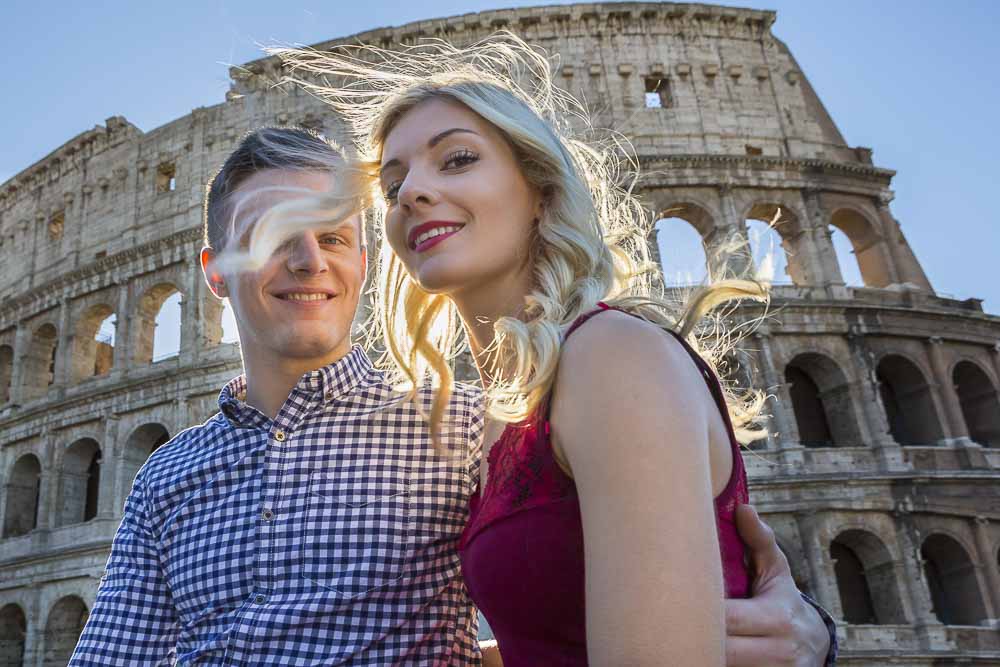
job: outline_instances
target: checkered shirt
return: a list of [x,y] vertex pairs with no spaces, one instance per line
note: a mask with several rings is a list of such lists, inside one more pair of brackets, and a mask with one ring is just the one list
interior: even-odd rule
[[[136,477],[93,609],[70,664],[75,667],[126,665],[479,665],[476,613],[462,581],[456,543],[466,520],[468,499],[478,472],[478,446],[484,419],[476,390],[458,386],[442,436],[456,456],[437,455],[417,406],[391,387],[357,346],[339,362],[302,376],[273,420],[243,402],[245,378],[235,378],[220,392],[220,414],[180,434],[155,452]],[[429,393],[422,392],[415,403],[429,409]]]

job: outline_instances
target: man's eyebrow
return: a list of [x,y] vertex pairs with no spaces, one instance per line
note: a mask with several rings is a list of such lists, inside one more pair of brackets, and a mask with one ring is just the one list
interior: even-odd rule
[[[432,137],[427,144],[428,148],[432,148],[449,136],[458,133],[468,133],[478,135],[480,134],[472,130],[459,127],[455,127],[440,132]],[[392,168],[400,165],[400,160],[395,158],[382,165],[379,170],[380,174]]]

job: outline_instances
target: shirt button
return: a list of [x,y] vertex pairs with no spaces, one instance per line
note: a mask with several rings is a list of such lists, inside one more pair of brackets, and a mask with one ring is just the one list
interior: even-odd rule
[[269,521],[273,519],[274,515],[274,513],[269,509],[265,509],[262,513],[262,517],[265,521]]
[[266,598],[263,594],[259,594],[255,596],[254,601],[257,604],[263,604],[266,602]]
[[285,434],[283,430],[277,430],[274,435],[274,439],[279,442],[283,442],[285,439]]
[[333,391],[327,391],[324,396],[327,401],[333,400],[334,396],[334,395]]

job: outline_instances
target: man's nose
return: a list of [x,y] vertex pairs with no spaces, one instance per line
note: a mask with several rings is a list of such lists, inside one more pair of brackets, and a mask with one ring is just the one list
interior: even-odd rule
[[294,273],[306,273],[310,274],[326,272],[327,266],[319,242],[313,234],[307,233],[298,236],[291,241],[287,262],[288,269]]

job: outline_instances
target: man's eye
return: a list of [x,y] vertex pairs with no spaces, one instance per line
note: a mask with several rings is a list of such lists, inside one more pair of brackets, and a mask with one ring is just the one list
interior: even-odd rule
[[466,149],[455,152],[447,156],[443,165],[445,169],[454,169],[466,166],[475,162],[479,159],[479,155]]
[[320,243],[335,245],[342,245],[347,243],[342,237],[334,235],[323,236]]

